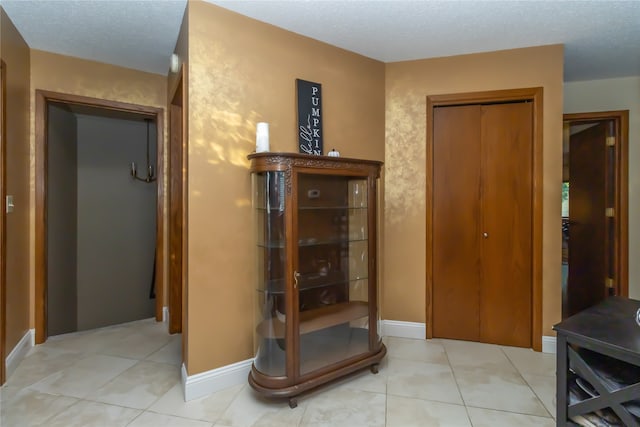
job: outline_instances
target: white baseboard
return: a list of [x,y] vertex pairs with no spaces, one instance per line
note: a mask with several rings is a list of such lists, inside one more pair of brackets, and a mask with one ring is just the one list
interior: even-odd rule
[[182,382],[185,402],[202,397],[232,386],[246,383],[254,359],[248,359],[243,361],[238,362],[198,374],[188,376],[185,365],[182,365]]
[[29,329],[22,338],[8,355],[5,360],[5,368],[6,378],[10,377],[31,348],[33,348],[35,340],[35,329]]
[[548,353],[555,354],[557,346],[556,345],[556,337],[550,336],[543,336],[542,339],[542,352],[544,353]]
[[381,335],[386,336],[398,337],[416,339],[426,339],[426,323],[411,322],[388,320],[382,320]]
[[[426,324],[424,323],[387,320],[379,321],[380,335],[387,336],[416,339],[425,339],[426,335]],[[550,336],[542,336],[542,352],[554,354],[556,353],[556,337]]]
[[168,306],[163,306],[162,313],[162,320],[164,323],[168,322],[169,318],[169,311]]

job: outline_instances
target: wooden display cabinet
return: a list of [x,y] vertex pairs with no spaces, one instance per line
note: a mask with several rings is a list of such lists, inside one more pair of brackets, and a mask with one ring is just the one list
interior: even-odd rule
[[289,153],[257,153],[247,156],[251,161],[254,212],[256,224],[258,273],[255,338],[256,355],[249,378],[250,386],[269,397],[288,397],[291,408],[297,405],[296,396],[305,391],[368,366],[375,374],[386,350],[378,332],[377,241],[377,196],[381,162]]

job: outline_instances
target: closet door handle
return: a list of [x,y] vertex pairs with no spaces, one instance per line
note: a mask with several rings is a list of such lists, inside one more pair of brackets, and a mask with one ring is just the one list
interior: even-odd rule
[[487,234],[489,233],[485,232],[483,234],[483,238],[487,239],[489,235]]

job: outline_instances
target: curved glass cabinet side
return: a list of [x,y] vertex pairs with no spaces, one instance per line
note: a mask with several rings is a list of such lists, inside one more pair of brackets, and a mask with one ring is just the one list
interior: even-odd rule
[[256,352],[254,363],[257,370],[268,376],[284,376],[286,372],[285,341],[286,298],[285,293],[286,252],[285,247],[285,179],[283,172],[252,173],[253,204],[256,230],[257,269],[258,275],[256,306],[256,330],[254,334],[254,348]]

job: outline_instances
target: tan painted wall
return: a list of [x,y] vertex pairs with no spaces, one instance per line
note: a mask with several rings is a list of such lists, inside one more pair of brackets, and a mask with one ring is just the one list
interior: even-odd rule
[[29,73],[30,64],[29,48],[4,11],[0,7],[0,55],[6,66],[6,186],[8,195],[14,195],[15,212],[7,214],[6,233],[6,339],[4,353],[5,358],[30,328],[29,307],[29,192],[29,167],[30,163],[29,148]]
[[190,375],[253,357],[253,302],[256,279],[250,198],[250,178],[246,156],[255,149],[255,122],[270,122],[271,151],[297,152],[295,79],[300,78],[321,83],[323,91],[324,140],[326,151],[334,147],[344,156],[384,160],[384,64],[241,16],[201,1],[189,1],[189,104],[188,279],[188,321],[189,333],[187,367]]
[[426,101],[426,95],[447,94],[530,87],[544,87],[543,203],[543,335],[552,334],[551,326],[560,319],[561,253],[561,205],[563,73],[563,47],[557,45],[387,64],[386,69],[386,172],[385,239],[383,315],[385,319],[420,322],[425,322],[426,226],[425,190]]
[[634,262],[640,255],[640,200],[640,168],[637,161],[640,156],[640,76],[575,82],[564,83],[564,113],[573,113],[621,110],[629,110],[629,149],[628,153],[629,163],[629,190],[628,194],[629,236],[629,298],[640,299],[640,263]]
[[[39,89],[43,90],[90,97],[162,108],[166,108],[167,77],[92,61],[65,56],[37,50],[31,50],[31,84],[30,109],[31,113],[30,128],[31,165],[30,214],[30,243],[34,245],[35,233],[35,176],[34,157],[35,135],[35,90]],[[35,261],[33,251],[30,255],[31,317],[31,326],[35,323],[34,305],[35,283]],[[165,131],[165,144],[167,140]]]

